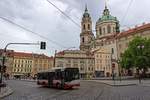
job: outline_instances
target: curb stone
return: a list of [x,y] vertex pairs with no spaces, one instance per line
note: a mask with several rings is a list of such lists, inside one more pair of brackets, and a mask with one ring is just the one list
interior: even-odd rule
[[94,81],[94,80],[91,81],[89,80],[86,81],[93,82],[102,83],[103,84],[116,87],[127,86],[139,85],[134,83],[130,84],[119,84],[121,85],[117,84],[111,84],[103,82]]

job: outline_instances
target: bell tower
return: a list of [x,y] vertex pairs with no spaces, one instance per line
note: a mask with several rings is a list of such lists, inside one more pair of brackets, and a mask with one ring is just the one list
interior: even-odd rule
[[94,37],[94,34],[92,32],[92,21],[89,13],[88,12],[87,6],[85,6],[85,11],[82,18],[81,25],[80,41],[80,50],[87,51],[88,51],[92,48],[89,47],[91,47],[91,43]]

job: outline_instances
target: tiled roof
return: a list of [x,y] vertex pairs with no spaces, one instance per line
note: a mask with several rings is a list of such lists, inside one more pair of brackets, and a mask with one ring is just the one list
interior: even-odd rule
[[[13,52],[15,51],[11,50],[7,50],[6,53],[7,56],[12,57],[13,56]],[[4,51],[3,49],[0,49],[0,56],[2,56]]]
[[36,54],[32,53],[18,52],[14,52],[14,56],[17,57],[31,57],[40,58],[38,57],[42,58],[51,59],[52,61],[53,57],[50,57],[43,54]]
[[32,57],[32,53],[28,53],[20,52],[14,52],[14,56],[17,57]]
[[138,32],[148,29],[150,29],[150,23],[146,24],[145,24],[141,26],[138,26],[134,28],[128,30],[120,33],[117,35],[117,38],[119,38],[130,35],[135,34]]
[[149,29],[150,31],[150,23],[146,24],[144,24],[140,26],[138,26],[136,27],[123,32],[121,32],[117,34],[113,35],[115,34],[111,35],[110,35],[99,38],[97,39],[103,40],[101,39],[106,39],[102,42],[110,40],[114,40],[115,38],[119,38],[124,37],[130,35],[135,34],[141,31],[146,31],[144,30]]
[[[15,52],[12,50],[7,50],[7,51],[6,55],[10,57],[38,57],[39,58],[40,57],[52,60],[53,58],[53,56],[50,57],[46,55],[42,54],[29,53],[21,52]],[[2,56],[2,53],[5,51],[2,49],[0,49],[0,56]]]

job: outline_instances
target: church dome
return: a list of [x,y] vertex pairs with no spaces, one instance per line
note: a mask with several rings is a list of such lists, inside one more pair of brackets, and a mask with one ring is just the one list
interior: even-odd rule
[[107,21],[111,21],[118,22],[117,18],[111,15],[110,14],[109,10],[106,6],[105,9],[104,9],[102,17],[98,19],[97,23],[102,23]]

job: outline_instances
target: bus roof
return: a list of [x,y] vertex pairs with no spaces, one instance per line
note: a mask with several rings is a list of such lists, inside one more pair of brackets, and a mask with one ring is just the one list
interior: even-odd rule
[[51,69],[53,70],[62,69],[60,70],[69,69],[79,69],[76,67],[55,67]]
[[40,71],[37,73],[48,72],[55,72],[55,70],[60,69],[62,71],[66,69],[77,69],[79,68],[71,67],[54,67],[54,68],[47,70]]

